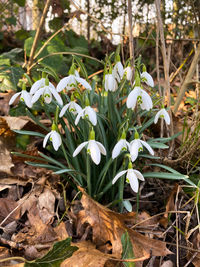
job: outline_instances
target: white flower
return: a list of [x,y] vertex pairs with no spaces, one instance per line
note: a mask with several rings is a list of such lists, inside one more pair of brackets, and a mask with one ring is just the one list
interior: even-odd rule
[[59,115],[59,117],[62,117],[67,110],[68,110],[74,114],[75,116],[78,112],[79,114],[82,110],[82,109],[75,101],[71,101],[71,102],[67,104],[64,106],[63,107]]
[[154,87],[154,82],[151,75],[147,72],[146,71],[141,74],[141,78],[148,86],[153,87]]
[[157,112],[154,119],[154,123],[156,124],[157,123],[159,118],[163,118],[168,126],[170,123],[170,117],[167,111],[163,108],[161,110]]
[[113,69],[112,73],[115,79],[117,79],[117,80],[119,83],[122,78],[123,78],[124,72],[123,66],[121,62],[119,60],[115,65]]
[[81,117],[82,118],[88,118],[91,123],[95,126],[97,123],[97,116],[95,110],[89,106],[87,106],[79,112],[77,116],[75,121],[75,125],[77,125]]
[[138,155],[138,152],[143,151],[143,145],[148,150],[151,155],[154,155],[154,152],[150,145],[146,142],[142,140],[141,141],[138,137],[138,139],[134,139],[134,140],[130,142],[130,153],[132,162],[133,162],[137,159]]
[[[41,79],[35,82],[32,86],[30,92],[31,95],[35,94],[36,92],[37,91],[41,88],[45,86],[45,80],[46,80],[45,78],[41,78]],[[55,89],[54,85],[50,82],[49,81],[49,86]]]
[[44,149],[47,143],[47,142],[49,138],[52,143],[55,150],[57,151],[61,144],[62,143],[60,134],[55,130],[52,130],[52,131],[48,133],[45,137],[43,141],[43,147]]
[[31,98],[31,94],[26,91],[27,90],[21,90],[23,91],[14,94],[11,98],[9,102],[9,105],[12,105],[18,96],[20,96],[20,100],[24,102],[25,102],[26,106],[28,106],[30,108],[32,107]]
[[65,87],[68,90],[70,90],[77,86],[77,83],[79,83],[85,87],[86,89],[91,90],[92,90],[92,89],[89,83],[84,79],[79,77],[76,71],[75,75],[72,74],[60,80],[60,81],[57,86],[57,88],[56,88],[58,92],[61,92]]
[[31,99],[32,104],[34,103],[42,96],[44,97],[44,101],[48,104],[51,103],[52,99],[52,94],[56,100],[57,100],[58,104],[63,105],[63,103],[62,99],[56,90],[54,86],[49,84],[50,85],[46,85],[36,91],[34,95],[32,97],[32,101]]
[[97,166],[100,162],[101,158],[101,154],[106,155],[106,151],[104,147],[100,142],[94,140],[90,140],[85,142],[84,142],[79,145],[76,149],[73,154],[73,158],[74,157],[83,149],[83,147],[87,146],[87,153],[89,153],[90,154],[93,161]]
[[114,159],[119,155],[122,150],[124,151],[130,148],[130,144],[125,140],[127,139],[120,139],[114,147],[112,153],[112,158]]
[[112,92],[116,91],[117,87],[117,83],[113,75],[111,74],[106,74],[105,77],[105,90],[108,91],[112,91]]
[[133,75],[131,67],[129,66],[124,69],[124,73],[126,74],[126,79],[130,81],[131,81],[132,77],[132,73]]
[[128,170],[124,170],[118,173],[114,178],[112,182],[113,185],[121,176],[122,176],[126,173],[127,173],[126,178],[126,182],[130,183],[130,185],[133,191],[137,193],[138,191],[139,186],[138,179],[139,179],[143,181],[144,181],[144,178],[142,174],[138,171],[134,169],[130,168],[126,169]]
[[128,96],[127,101],[127,107],[130,108],[134,109],[136,105],[137,100],[143,110],[147,109],[145,110],[149,111],[153,106],[153,104],[151,98],[147,92],[146,92],[138,86],[136,86],[130,93]]

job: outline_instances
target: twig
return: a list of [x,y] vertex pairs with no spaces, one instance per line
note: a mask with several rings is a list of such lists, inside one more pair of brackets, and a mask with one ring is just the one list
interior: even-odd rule
[[45,21],[46,15],[48,11],[51,1],[52,0],[47,0],[44,8],[42,16],[40,20],[39,26],[36,32],[32,47],[31,49],[30,56],[27,69],[27,73],[30,74],[30,66],[31,66],[33,61],[34,55],[37,45],[39,38],[41,32]]
[[133,76],[132,76],[134,80],[134,60],[135,62],[134,54],[134,45],[133,41],[132,26],[132,1],[130,0],[128,0],[128,14],[129,30],[129,49],[131,62],[131,66],[133,70]]

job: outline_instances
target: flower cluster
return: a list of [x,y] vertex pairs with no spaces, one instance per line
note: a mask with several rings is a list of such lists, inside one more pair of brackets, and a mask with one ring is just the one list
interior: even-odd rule
[[[86,79],[81,78],[78,72],[72,64],[68,76],[61,79],[56,87],[49,81],[48,77],[43,77],[32,85],[29,93],[24,86],[21,91],[14,94],[10,100],[9,104],[12,105],[18,96],[23,101],[28,108],[33,108],[33,105],[39,100],[44,104],[50,104],[54,100],[58,105],[59,109],[59,113],[57,117],[53,122],[51,131],[45,136],[42,147],[46,147],[48,140],[51,142],[55,151],[62,147],[62,136],[59,131],[58,123],[58,119],[63,117],[67,113],[71,114],[74,121],[74,125],[80,127],[82,120],[86,121],[87,126],[85,129],[89,130],[88,139],[79,141],[78,145],[72,153],[72,157],[76,157],[82,150],[85,146],[87,153],[91,158],[95,165],[99,165],[101,161],[101,155],[108,156],[109,154],[104,145],[95,139],[95,127],[102,127],[102,125],[98,125],[98,107],[90,103],[90,94],[93,89]],[[117,91],[121,82],[125,80],[131,89],[127,93],[126,103],[125,105],[132,113],[137,105],[143,110],[150,111],[153,107],[153,103],[149,93],[143,89],[144,83],[150,87],[154,87],[153,79],[144,66],[141,72],[137,69],[133,76],[133,71],[130,65],[123,66],[118,56],[113,68],[111,63],[108,70],[105,67],[104,84],[103,89],[111,94]],[[141,151],[145,149],[153,156],[154,152],[150,145],[145,141],[141,139],[136,129],[133,133],[125,123],[119,128],[119,139],[116,144],[113,144],[111,154],[113,160],[117,160],[117,158],[124,150],[128,160],[125,165],[129,168],[121,171],[111,180],[113,185],[121,176],[126,175],[126,182],[129,183],[133,191],[138,192],[139,184],[137,179],[144,181],[143,175],[137,170],[133,168],[133,164],[137,159]],[[167,124],[170,124],[170,118],[168,112],[163,108],[155,114],[154,123],[157,123],[159,118],[163,118]],[[70,101],[66,102],[65,93],[71,94]],[[125,140],[128,135],[131,141]],[[134,83],[131,82],[134,77]]]

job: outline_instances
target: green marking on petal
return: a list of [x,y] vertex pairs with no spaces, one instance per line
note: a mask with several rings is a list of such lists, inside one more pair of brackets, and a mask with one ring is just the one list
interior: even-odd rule
[[127,149],[128,148],[124,147],[123,146],[122,151],[127,151]]
[[141,147],[140,146],[138,150],[139,152],[143,151],[143,148]]
[[50,99],[50,95],[49,94],[45,94],[44,97],[49,97]]
[[126,182],[129,183],[130,183],[130,181],[126,176]]
[[160,118],[164,118],[164,114],[163,116],[161,113]]

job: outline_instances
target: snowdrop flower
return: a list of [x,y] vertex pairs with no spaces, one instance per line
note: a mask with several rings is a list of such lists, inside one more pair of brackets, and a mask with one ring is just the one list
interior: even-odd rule
[[130,185],[133,191],[137,193],[138,191],[139,186],[138,179],[142,180],[143,181],[144,181],[144,177],[143,176],[139,171],[132,168],[132,164],[133,163],[129,162],[128,169],[126,170],[124,170],[120,172],[113,178],[112,183],[113,184],[122,176],[125,174],[126,174],[126,182],[129,183],[130,183]]
[[112,159],[114,159],[119,155],[121,151],[126,151],[128,148],[128,150],[130,149],[130,145],[129,142],[127,142],[125,138],[126,136],[125,132],[123,132],[121,138],[114,147],[112,153]]
[[117,80],[119,83],[122,78],[123,78],[124,72],[123,66],[121,62],[119,60],[115,65],[113,69],[112,73],[115,79],[117,79]]
[[57,151],[59,147],[60,147],[62,142],[60,134],[56,131],[56,125],[54,124],[53,123],[51,132],[48,133],[45,137],[43,141],[43,147],[44,149],[47,143],[47,142],[49,138],[52,143],[55,150]]
[[47,104],[51,103],[52,99],[52,94],[56,100],[57,100],[58,104],[63,105],[63,103],[62,99],[56,90],[53,84],[49,82],[48,78],[42,78],[42,79],[33,84],[32,89],[31,87],[30,93],[33,94],[31,102],[33,104],[42,96]]
[[139,139],[139,135],[136,131],[135,135],[135,139],[134,140],[130,142],[130,153],[132,162],[133,162],[137,159],[139,151],[143,151],[143,145],[146,148],[151,155],[154,155],[154,152],[150,145],[146,142],[142,140]]
[[131,67],[129,66],[124,69],[125,76],[126,74],[126,79],[129,81],[131,81],[132,77],[132,73],[133,75]]
[[142,71],[141,78],[148,86],[153,87],[154,87],[154,82],[152,77],[148,72],[144,71],[143,73]]
[[31,98],[31,94],[24,89],[21,90],[23,91],[15,93],[11,98],[9,102],[9,105],[12,105],[17,98],[18,97],[20,96],[20,100],[24,102],[26,105],[27,106],[30,108],[32,108]]
[[77,125],[81,117],[82,118],[88,118],[89,120],[92,124],[93,125],[95,126],[97,123],[97,116],[95,110],[89,106],[87,106],[79,112],[78,113],[78,114],[75,120],[75,125]]
[[112,92],[116,91],[117,87],[117,83],[113,75],[114,74],[106,74],[105,77],[105,90],[108,91],[112,91]]
[[59,115],[59,117],[62,117],[67,110],[68,110],[74,114],[75,116],[78,112],[79,114],[82,110],[82,108],[74,101],[72,101],[70,102],[64,106],[63,107]]
[[156,124],[157,123],[159,118],[163,118],[168,126],[170,123],[170,117],[167,111],[163,108],[161,110],[157,112],[154,119],[154,123]]
[[149,111],[153,106],[153,104],[151,98],[148,93],[143,90],[140,86],[136,86],[130,93],[128,96],[127,101],[127,107],[130,108],[134,109],[136,105],[137,100],[141,107],[141,109]]
[[93,161],[97,166],[100,162],[101,158],[101,154],[106,155],[106,151],[105,148],[100,142],[96,141],[95,140],[95,133],[93,129],[90,133],[89,140],[89,141],[84,142],[79,145],[76,149],[73,154],[73,158],[74,157],[83,149],[83,147],[87,146],[87,153],[89,153]]
[[64,89],[66,88],[67,90],[68,91],[74,88],[75,87],[77,87],[78,83],[79,83],[87,89],[89,90],[93,90],[92,89],[89,83],[84,79],[79,77],[79,75],[77,71],[75,70],[74,72],[73,70],[68,72],[72,73],[71,72],[75,74],[70,74],[70,75],[61,79],[56,88],[58,92],[60,92]]

